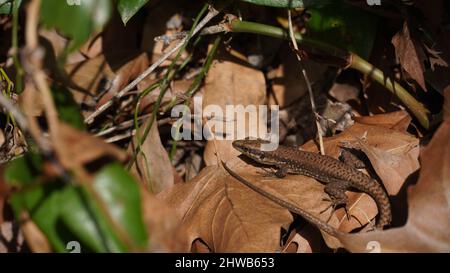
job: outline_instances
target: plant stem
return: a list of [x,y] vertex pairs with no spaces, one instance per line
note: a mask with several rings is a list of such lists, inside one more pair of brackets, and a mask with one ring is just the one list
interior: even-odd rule
[[[407,107],[417,119],[422,126],[426,129],[430,128],[429,111],[423,104],[418,101],[411,95],[398,83],[387,78],[382,71],[362,58],[357,55],[319,40],[303,36],[299,33],[295,33],[295,38],[299,43],[313,47],[333,56],[344,58],[348,60],[349,67],[357,70],[367,75],[390,91],[399,98],[402,103],[407,106]],[[230,31],[233,32],[254,33],[273,37],[281,39],[289,39],[288,32],[281,28],[276,27],[253,22],[242,21],[238,20],[233,20],[228,26]]]
[[367,61],[355,54],[352,54],[350,58],[350,67],[359,71],[367,75],[390,91],[397,96],[402,103],[407,106],[417,119],[424,128],[428,129],[430,125],[429,116],[429,111],[423,104],[418,101],[406,90],[398,83],[385,76],[383,72]]

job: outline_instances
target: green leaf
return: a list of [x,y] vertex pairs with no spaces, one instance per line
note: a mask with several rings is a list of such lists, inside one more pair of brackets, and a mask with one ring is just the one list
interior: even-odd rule
[[[13,4],[14,0],[0,0],[0,14],[12,14],[12,12]],[[16,0],[18,3],[17,7],[20,7],[22,0]]]
[[75,50],[77,48],[85,42],[93,32],[99,30],[109,20],[111,13],[111,0],[84,0],[80,1],[72,0],[44,0],[41,5],[41,18],[43,23],[48,27],[55,27],[63,34],[72,39],[71,43],[69,47],[69,51]]
[[[37,183],[42,177],[32,174],[28,171],[29,163],[25,164],[23,158],[7,170],[14,171],[14,175],[6,174],[9,183],[12,176],[13,181],[26,181],[28,186],[13,194],[10,201],[15,213],[19,217],[22,211],[27,211],[33,221],[45,235],[56,252],[67,252],[66,246],[69,241],[79,241],[82,252],[122,252],[143,249],[147,246],[147,235],[142,216],[139,187],[136,181],[124,169],[121,165],[117,164],[110,165],[102,169],[93,181],[92,188],[95,192],[94,195],[83,186],[68,185],[59,180],[51,180],[44,183]],[[121,241],[122,237],[118,235],[124,233],[128,242]],[[21,169],[24,174],[20,174]]]
[[242,0],[240,1],[248,2],[253,4],[267,6],[283,8],[292,8],[313,7],[319,7],[328,4],[332,2],[331,0]]
[[377,27],[377,17],[371,14],[343,3],[337,0],[334,4],[317,9],[310,9],[311,17],[307,23],[308,35],[313,38],[321,40],[339,47],[345,49],[352,51],[364,58],[368,58],[372,50],[375,38]]
[[81,130],[85,130],[85,123],[78,104],[74,100],[71,92],[63,86],[57,86],[53,85],[51,89],[53,97],[60,119],[66,122],[76,128]]
[[31,217],[34,222],[45,235],[56,251],[61,252],[65,252],[65,247],[67,242],[74,238],[68,238],[64,239],[64,234],[68,234],[60,224],[59,217],[61,210],[61,205],[65,201],[61,199],[60,191],[62,190],[62,186],[55,183],[51,183],[31,188],[29,190],[13,194],[10,201],[13,208],[18,218],[21,211],[25,210],[29,212]]
[[85,189],[78,187],[69,187],[61,193],[61,199],[65,201],[59,205],[61,206],[61,218],[67,227],[76,237],[82,247],[83,248],[97,252],[125,252],[127,249],[125,244],[119,240],[119,239],[112,226],[110,226],[102,212],[90,194]]
[[37,177],[41,175],[42,171],[42,165],[43,161],[40,155],[34,154],[29,152],[23,156],[15,159],[10,162],[7,166],[4,173],[4,178],[7,183],[13,186],[22,187],[30,184],[37,179]]
[[119,0],[118,3],[117,7],[122,19],[123,23],[126,24],[149,0]]
[[140,191],[137,183],[131,175],[119,164],[112,164],[102,169],[99,174],[95,177],[94,184],[95,191],[107,207],[112,219],[124,229],[135,245],[139,247],[147,247],[147,235],[144,223],[142,217]]

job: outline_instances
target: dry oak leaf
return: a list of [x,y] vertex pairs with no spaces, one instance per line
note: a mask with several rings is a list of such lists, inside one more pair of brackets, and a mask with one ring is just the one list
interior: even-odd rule
[[[287,210],[279,206],[243,185],[232,177],[223,169],[216,165],[205,167],[196,178],[184,184],[177,184],[158,195],[175,209],[187,230],[190,244],[200,239],[214,252],[273,252],[282,250],[281,239],[282,230],[287,231],[293,220],[293,215]],[[311,212],[319,218],[325,221],[329,218],[329,211],[319,214],[329,205],[321,201],[325,196],[322,185],[313,179],[301,176],[288,176],[282,180],[275,178],[261,178],[261,174],[257,174],[259,169],[245,163],[239,159],[227,161],[228,166],[247,179],[266,190],[276,194],[281,198],[288,199]],[[331,225],[337,225],[337,219],[332,217],[330,221]],[[338,242],[332,240],[331,245],[339,246]],[[189,250],[192,245],[186,245],[184,250]]]
[[381,252],[450,252],[450,156],[450,122],[448,119],[438,130],[429,145],[422,151],[421,156],[422,166],[417,184],[408,188],[408,218],[407,222],[403,227],[391,229],[384,231],[348,235],[344,238],[340,238],[346,249],[355,252],[362,252],[367,251],[370,244],[375,242]]
[[[343,143],[353,143],[359,139],[365,138],[363,153],[365,152],[371,164],[382,181],[386,189],[390,195],[397,195],[408,176],[412,174],[420,168],[418,159],[419,155],[419,139],[406,132],[405,120],[411,120],[397,113],[388,114],[376,115],[372,117],[366,117],[363,119],[357,119],[355,124],[342,133],[333,137],[327,138],[324,144],[326,154],[334,157],[338,157]],[[311,141],[302,146],[305,150],[317,151],[315,143]]]
[[[419,155],[419,140],[404,131],[400,131],[386,127],[386,122],[378,116],[374,116],[372,121],[368,116],[363,120],[370,125],[357,122],[345,131],[338,135],[324,139],[325,154],[337,158],[341,151],[342,144],[355,142],[360,138],[365,137],[364,149],[363,152],[366,152],[370,162],[379,176],[389,195],[397,195],[408,177],[419,169],[418,153]],[[372,219],[376,216],[378,212],[377,207],[373,199],[368,195],[364,193],[348,192],[349,201],[347,205],[347,210],[350,216],[350,220],[348,220],[345,212],[342,208],[335,211],[340,223],[339,229],[348,232],[367,224]],[[317,146],[312,140],[303,145],[301,148],[308,151],[317,152]],[[392,117],[383,115],[387,120],[391,120],[395,127],[396,121],[405,119],[399,114],[392,114]],[[382,126],[376,126],[377,122],[381,122]],[[324,234],[325,239],[331,236]]]

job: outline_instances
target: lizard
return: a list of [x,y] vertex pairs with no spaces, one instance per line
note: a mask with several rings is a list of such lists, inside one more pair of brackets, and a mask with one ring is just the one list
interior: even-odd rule
[[[385,226],[389,225],[391,221],[391,208],[389,198],[383,187],[375,180],[351,166],[332,157],[306,151],[302,151],[295,148],[279,145],[277,149],[273,151],[262,151],[261,144],[269,142],[260,139],[254,140],[246,139],[244,140],[235,140],[232,144],[234,148],[246,156],[264,165],[275,166],[278,170],[274,173],[277,177],[282,178],[288,174],[299,174],[311,177],[325,184],[325,192],[330,196],[333,206],[346,205],[348,201],[345,191],[351,188],[364,192],[373,198],[376,203],[379,213],[379,218],[375,227],[380,230]],[[305,218],[305,219],[319,228],[334,236],[340,232],[326,223],[316,218],[306,211],[267,192],[257,187],[236,174],[232,174],[230,169],[224,165],[224,168],[235,178],[249,187],[281,206]]]

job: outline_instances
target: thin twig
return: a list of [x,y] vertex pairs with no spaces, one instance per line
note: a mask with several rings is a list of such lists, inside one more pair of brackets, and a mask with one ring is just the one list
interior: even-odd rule
[[322,132],[319,121],[319,115],[317,112],[315,104],[313,92],[312,87],[303,62],[300,55],[298,53],[298,45],[294,35],[292,23],[291,12],[289,8],[288,11],[289,34],[290,37],[295,50],[297,51],[296,54],[298,61],[299,61],[302,73],[303,76],[308,89],[310,100],[312,112],[313,112],[317,129],[317,133],[319,141],[320,151],[321,155],[325,155]]
[[[135,86],[150,74],[160,65],[173,54],[179,50],[184,44],[187,41],[188,37],[185,37],[174,47],[154,63],[139,76],[133,81],[115,95],[113,99],[110,100],[101,106],[94,112],[88,117],[84,120],[87,124],[91,124],[95,118],[106,110],[113,105],[113,101],[120,98],[135,87]],[[199,23],[195,29],[194,28],[193,35],[194,35],[200,31],[210,20],[216,16],[219,12],[211,6],[209,6],[209,11],[203,19]]]
[[[183,32],[179,32],[171,34],[165,34],[154,38],[154,41],[157,42],[161,41],[166,45],[173,41],[178,40],[185,38],[188,34],[190,32],[186,31],[181,31]],[[200,35],[210,35],[229,31],[228,25],[220,23],[222,24],[215,25],[208,27],[204,28],[199,34]]]
[[4,107],[14,118],[18,124],[21,129],[25,131],[28,130],[28,123],[26,118],[19,108],[14,105],[11,101],[11,100],[6,97],[1,91],[0,93],[0,105]]
[[25,59],[27,63],[24,68],[28,76],[32,78],[34,84],[41,94],[46,113],[46,117],[49,128],[51,138],[57,138],[59,120],[58,119],[58,115],[50,89],[47,83],[47,77],[45,73],[42,69],[42,64],[45,53],[43,49],[39,47],[38,36],[39,13],[41,0],[34,0],[29,5],[27,9],[26,34],[26,52],[28,53]]

